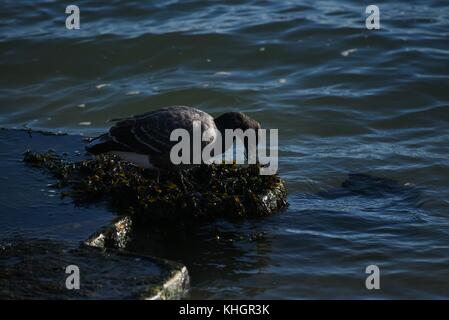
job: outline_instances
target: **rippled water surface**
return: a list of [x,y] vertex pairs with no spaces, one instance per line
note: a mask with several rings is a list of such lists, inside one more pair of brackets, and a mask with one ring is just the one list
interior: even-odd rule
[[[215,115],[231,110],[245,111],[268,128],[279,128],[280,172],[288,187],[290,205],[288,209],[267,219],[238,222],[220,221],[183,234],[159,235],[162,244],[148,247],[148,252],[186,263],[192,278],[191,298],[449,298],[449,3],[445,1],[377,1],[381,15],[381,30],[366,30],[365,23],[367,2],[345,1],[95,1],[80,1],[81,30],[65,29],[65,4],[58,1],[5,1],[0,4],[0,127],[24,127],[89,135],[103,132],[109,125],[106,120],[177,104],[195,106]],[[381,291],[365,290],[365,267],[371,264],[378,265],[381,271]],[[7,209],[2,205],[2,221],[14,221]],[[66,210],[55,201],[53,212]],[[5,186],[15,180],[3,177],[0,181]]]

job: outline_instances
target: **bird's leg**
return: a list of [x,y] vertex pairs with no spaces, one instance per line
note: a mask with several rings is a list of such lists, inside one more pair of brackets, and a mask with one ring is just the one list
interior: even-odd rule
[[177,170],[178,178],[179,176],[180,185],[182,189],[183,192],[185,193],[187,190],[184,180],[183,170]]
[[154,170],[156,173],[156,181],[159,185],[160,183],[160,170],[158,169],[154,169]]
[[160,170],[157,166],[153,166],[151,160],[150,156],[148,156],[147,159],[149,167],[153,169],[152,170],[156,172],[156,181],[159,185],[160,183]]
[[184,182],[182,170],[178,170],[178,173],[181,187],[182,187],[183,192],[187,191],[186,190],[185,184]]

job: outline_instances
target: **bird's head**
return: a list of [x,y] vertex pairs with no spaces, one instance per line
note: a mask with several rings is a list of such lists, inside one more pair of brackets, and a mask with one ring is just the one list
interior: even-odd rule
[[254,144],[250,144],[248,139],[244,139],[245,157],[247,160],[249,155],[249,150],[252,154],[256,155],[255,151],[257,147],[258,141],[258,131],[261,127],[260,123],[254,119],[240,112],[227,112],[214,119],[216,125],[218,130],[222,133],[223,137],[225,137],[225,130],[228,129],[237,130],[235,129],[240,129],[245,132],[248,129],[253,129],[255,132],[255,139]]
[[216,122],[217,127],[220,131],[224,131],[226,129],[241,129],[244,131],[248,129],[252,129],[257,130],[261,128],[260,123],[243,113],[239,112],[228,112],[221,115],[215,119],[215,124]]

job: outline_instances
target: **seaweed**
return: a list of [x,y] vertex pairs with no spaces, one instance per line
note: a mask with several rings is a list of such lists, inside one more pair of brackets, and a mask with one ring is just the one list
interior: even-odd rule
[[45,169],[58,179],[58,186],[65,189],[60,195],[71,197],[77,205],[85,205],[106,200],[118,213],[132,216],[138,223],[187,220],[220,217],[256,217],[267,216],[287,205],[287,195],[283,182],[277,175],[267,176],[259,175],[259,164],[243,166],[232,164],[203,164],[162,173],[160,177],[155,172],[135,166],[112,155],[101,155],[91,159],[75,162],[66,161],[51,150],[43,153],[25,152],[23,161],[28,164]]

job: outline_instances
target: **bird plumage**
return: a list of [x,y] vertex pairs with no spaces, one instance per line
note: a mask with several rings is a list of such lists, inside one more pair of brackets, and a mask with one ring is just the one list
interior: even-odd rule
[[[127,118],[120,119],[110,128],[109,132],[94,139],[86,146],[86,150],[90,153],[95,155],[105,153],[111,153],[116,155],[125,160],[146,168],[170,166],[169,154],[173,146],[179,142],[170,140],[170,136],[173,130],[178,129],[186,129],[191,135],[193,130],[193,122],[198,120],[201,124],[201,132],[211,129],[219,130],[241,128],[244,130],[252,126],[260,128],[260,125],[254,120],[241,113],[234,112],[225,114],[215,119],[207,113],[192,107],[182,106],[164,107],[163,108]],[[210,141],[215,137],[211,136]],[[206,140],[204,144],[209,143]]]

